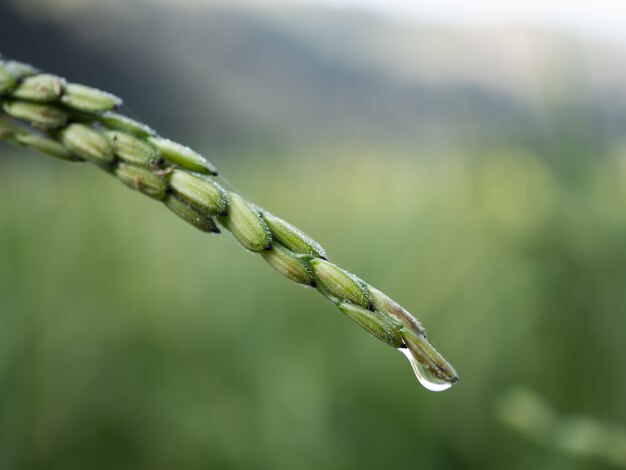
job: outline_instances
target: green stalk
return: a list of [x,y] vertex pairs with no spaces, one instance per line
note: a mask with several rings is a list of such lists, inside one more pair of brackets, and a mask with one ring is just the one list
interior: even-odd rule
[[39,72],[36,68],[22,63],[0,59],[0,140],[27,147],[64,160],[94,163],[117,178],[125,185],[161,202],[181,218],[204,232],[219,233],[218,222],[247,250],[258,253],[281,274],[301,284],[312,287],[333,303],[347,316],[375,337],[407,355],[420,382],[429,390],[444,390],[459,381],[454,369],[428,341],[421,325],[409,312],[385,295],[354,275],[334,264],[320,245],[297,228],[232,192],[227,192],[216,181],[217,169],[204,157],[190,148],[163,138],[146,125],[115,112],[123,101],[110,94],[84,85],[69,83],[63,78]]

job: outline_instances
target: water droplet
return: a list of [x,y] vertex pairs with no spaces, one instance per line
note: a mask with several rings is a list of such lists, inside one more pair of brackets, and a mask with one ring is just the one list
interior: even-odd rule
[[452,383],[440,379],[432,374],[429,370],[416,360],[409,349],[405,348],[399,348],[398,350],[404,354],[408,359],[415,374],[422,386],[431,391],[437,392],[446,390],[452,386]]

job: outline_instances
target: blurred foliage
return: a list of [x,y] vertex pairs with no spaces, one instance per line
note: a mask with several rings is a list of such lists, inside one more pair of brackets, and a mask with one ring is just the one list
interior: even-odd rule
[[[556,441],[540,434],[544,399],[560,413],[625,428],[626,358],[626,145],[623,139],[624,99],[609,84],[625,54],[612,51],[609,69],[587,67],[570,42],[546,55],[550,69],[511,68],[528,83],[510,82],[490,60],[496,55],[472,55],[483,74],[473,83],[451,80],[471,69],[459,57],[468,55],[465,39],[447,30],[413,43],[400,33],[383,48],[394,27],[361,17],[352,41],[333,49],[338,34],[352,21],[347,14],[328,27],[323,13],[266,17],[256,12],[202,13],[116,4],[119,16],[106,16],[27,17],[13,10],[14,3],[0,5],[0,47],[6,54],[122,95],[134,113],[164,134],[191,144],[209,155],[245,197],[302,228],[324,246],[333,259],[401,302],[425,324],[434,343],[460,372],[461,384],[439,395],[421,389],[402,355],[371,338],[316,295],[285,280],[259,258],[243,252],[227,235],[210,236],[194,231],[162,207],[125,188],[96,168],[54,161],[3,145],[0,149],[0,469],[361,469],[368,468],[585,469],[614,468],[617,461],[561,448],[589,449],[588,431]],[[430,82],[399,69],[419,42],[421,58],[439,58],[432,48],[446,37],[449,63],[462,64]],[[502,425],[493,409],[518,385],[538,392],[542,398],[516,401],[507,409],[532,439]],[[406,46],[393,61],[372,66],[367,57],[384,57],[399,44]]]
[[319,172],[314,164],[298,160],[275,167],[249,165],[227,171],[248,196],[303,227],[324,244],[332,256],[409,307],[426,324],[435,342],[461,372],[461,385],[438,395],[421,390],[401,355],[372,339],[311,292],[286,282],[259,258],[245,254],[226,236],[206,236],[186,226],[161,207],[127,190],[94,168],[57,162],[3,148],[0,225],[0,394],[0,467],[10,468],[376,468],[391,459],[399,466],[501,468],[504,462],[515,468],[597,468],[600,464],[533,447],[501,429],[492,416],[493,402],[512,384],[522,383],[543,391],[559,408],[618,423],[626,420],[623,398],[626,380],[622,372],[626,266],[626,216],[620,203],[626,195],[626,153],[597,160],[573,180],[566,179],[535,155],[505,149],[470,162],[456,158],[394,161],[338,155],[330,171]]
[[510,390],[503,395],[497,405],[497,413],[502,422],[538,443],[582,457],[599,457],[619,467],[626,467],[626,429],[605,424],[584,416],[558,417],[542,397],[533,391],[518,387]]

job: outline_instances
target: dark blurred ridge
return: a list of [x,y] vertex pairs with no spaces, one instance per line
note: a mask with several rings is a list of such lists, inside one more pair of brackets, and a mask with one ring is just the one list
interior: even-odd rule
[[216,147],[265,142],[348,143],[404,147],[437,145],[458,146],[482,138],[524,142],[546,131],[546,105],[565,106],[565,113],[583,111],[599,132],[616,133],[616,119],[626,117],[626,100],[617,91],[624,91],[626,60],[622,51],[586,44],[553,34],[524,30],[459,31],[442,28],[404,26],[372,16],[347,12],[330,12],[308,8],[278,9],[217,6],[188,9],[130,2],[122,8],[86,6],[67,15],[20,14],[11,3],[0,5],[0,47],[4,53],[78,80],[100,86],[124,96],[132,111],[162,131],[187,140],[209,139]]

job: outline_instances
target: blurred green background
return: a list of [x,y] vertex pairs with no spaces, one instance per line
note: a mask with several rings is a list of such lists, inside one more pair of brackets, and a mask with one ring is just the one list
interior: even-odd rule
[[362,11],[231,3],[170,5],[165,3],[17,0],[0,4],[0,50],[7,56],[124,96],[125,112],[149,123],[163,135],[189,144],[209,157],[247,198],[294,223],[321,243],[335,261],[395,298],[423,321],[433,342],[459,371],[462,383],[441,394],[421,389],[402,355],[367,335],[316,294],[288,282],[225,235],[208,236],[193,230],[156,203],[128,190],[94,167],[59,162],[2,144],[0,148],[0,469],[363,469],[367,468],[594,469],[626,467],[626,340],[626,47],[531,28],[501,27],[469,29],[395,22]]

